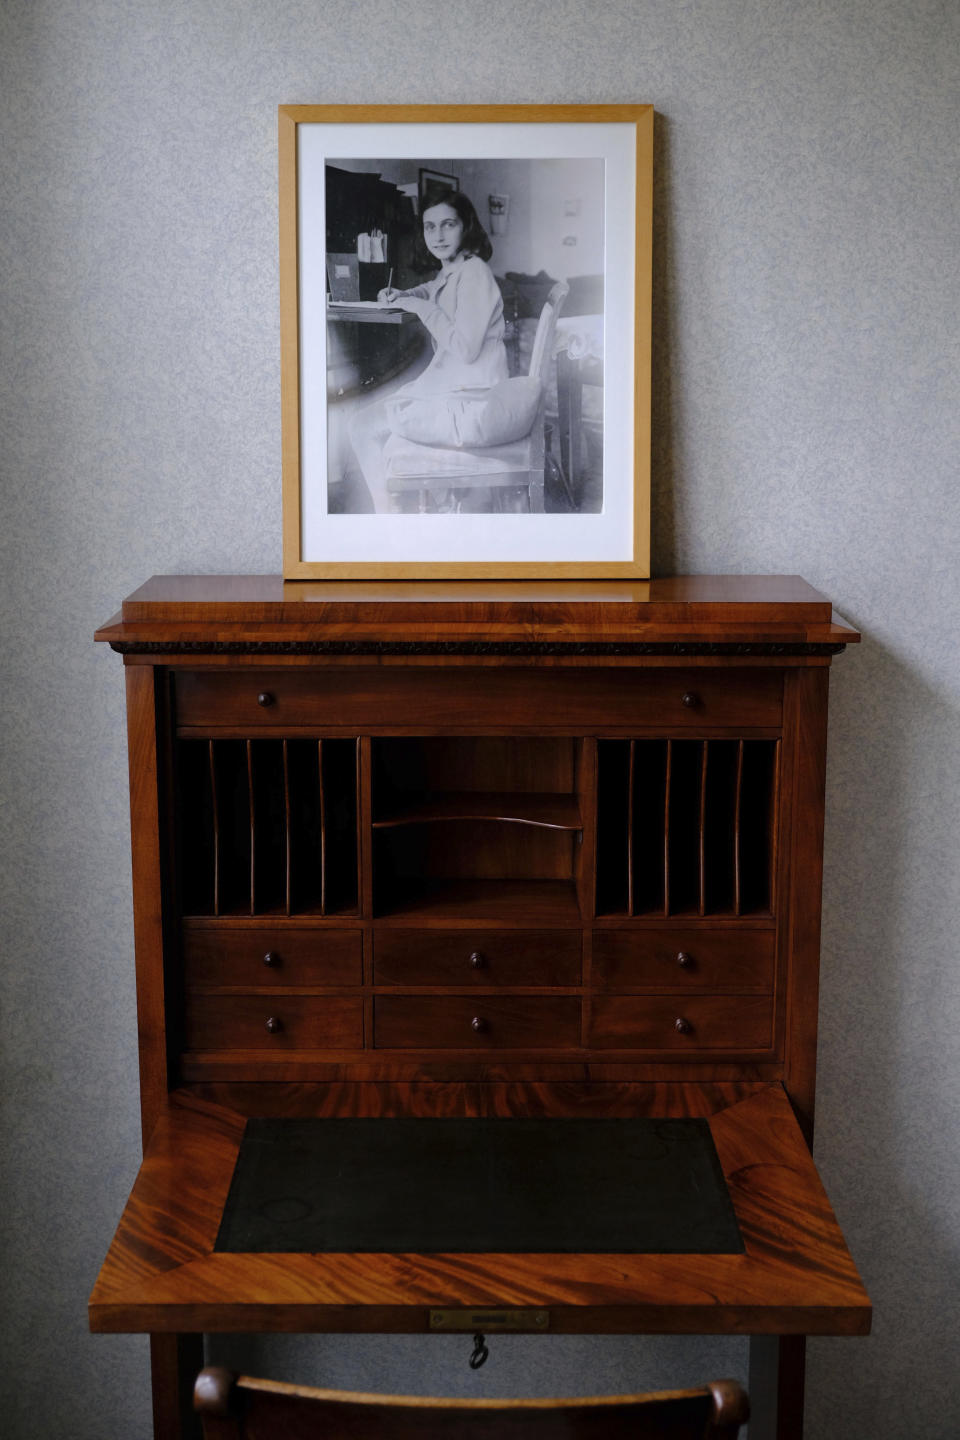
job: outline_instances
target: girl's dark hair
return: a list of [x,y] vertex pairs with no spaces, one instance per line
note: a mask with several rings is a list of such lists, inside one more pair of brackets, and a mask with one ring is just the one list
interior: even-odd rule
[[430,196],[422,206],[417,247],[418,269],[436,268],[437,262],[427,249],[423,241],[422,230],[423,215],[428,210],[445,203],[454,209],[464,227],[460,250],[468,254],[474,255],[485,261],[489,261],[493,252],[493,247],[472,203],[464,193],[450,189],[445,189]]

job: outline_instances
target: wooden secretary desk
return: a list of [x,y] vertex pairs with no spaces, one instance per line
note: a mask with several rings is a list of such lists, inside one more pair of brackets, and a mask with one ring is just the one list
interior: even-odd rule
[[827,688],[830,658],[859,637],[798,577],[687,577],[640,583],[295,584],[271,577],[157,577],[135,592],[97,635],[125,657],[144,1161],[89,1304],[94,1331],[151,1333],[156,1435],[169,1440],[192,1433],[185,1395],[201,1362],[204,1331],[407,1332],[510,1329],[532,1333],[736,1333],[752,1336],[753,1435],[801,1436],[804,1335],[867,1333],[871,1308],[810,1157],[814,1105]]

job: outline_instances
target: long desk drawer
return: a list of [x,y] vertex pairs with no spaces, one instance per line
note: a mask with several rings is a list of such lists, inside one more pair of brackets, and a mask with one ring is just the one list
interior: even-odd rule
[[341,731],[423,726],[428,716],[431,729],[468,726],[604,730],[608,727],[680,729],[778,727],[782,716],[782,673],[752,669],[736,672],[672,669],[594,669],[582,674],[562,669],[487,669],[476,675],[466,670],[333,668],[325,669],[222,671],[185,671],[175,674],[177,727],[251,733],[262,727]]
[[379,996],[375,998],[374,1043],[378,1049],[480,1049],[527,1048],[561,1050],[579,1046],[580,1001],[573,997],[475,996],[457,997],[437,996]]
[[186,1049],[199,1051],[250,1050],[270,1051],[360,1048],[363,1037],[362,1002],[359,998],[338,996],[321,997],[254,995],[193,995],[186,997]]
[[773,1003],[771,996],[731,995],[599,995],[594,998],[588,1043],[591,1048],[660,1050],[697,1052],[714,1050],[737,1051],[764,1051],[772,1046]]
[[377,985],[512,986],[576,986],[580,980],[581,937],[579,931],[482,931],[454,930],[423,932],[379,932],[374,939],[374,978]]
[[185,928],[183,940],[186,983],[188,988],[196,987],[333,986],[360,984],[362,980],[361,938],[360,931],[313,929],[241,927]]
[[597,990],[640,991],[675,991],[678,995],[698,991],[708,992],[769,993],[773,988],[774,964],[774,932],[724,929],[636,929],[596,929],[593,938],[592,983]]

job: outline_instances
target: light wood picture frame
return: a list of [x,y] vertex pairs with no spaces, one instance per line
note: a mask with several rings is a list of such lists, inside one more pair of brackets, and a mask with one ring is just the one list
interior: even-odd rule
[[[646,578],[649,574],[653,106],[296,106],[279,107],[283,520],[283,572],[286,579]],[[420,213],[422,171],[455,178],[457,184]]]

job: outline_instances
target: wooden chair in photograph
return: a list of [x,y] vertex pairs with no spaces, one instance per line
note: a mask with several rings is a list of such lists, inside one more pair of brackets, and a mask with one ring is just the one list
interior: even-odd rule
[[202,1418],[204,1440],[359,1440],[735,1440],[749,1413],[747,1395],[736,1382],[727,1380],[692,1389],[580,1399],[462,1400],[355,1393],[298,1386],[249,1377],[212,1367],[202,1371],[196,1381],[194,1403]]
[[558,282],[551,288],[537,324],[528,375],[540,385],[529,426],[521,436],[502,443],[465,447],[453,445],[423,443],[407,434],[393,433],[385,449],[387,488],[393,508],[400,508],[403,495],[416,494],[420,512],[429,511],[428,497],[451,497],[450,509],[456,509],[468,490],[487,489],[493,492],[495,505],[505,489],[526,491],[529,511],[543,514],[545,465],[549,462],[545,447],[545,415],[554,350],[557,319],[569,288],[565,282]]

